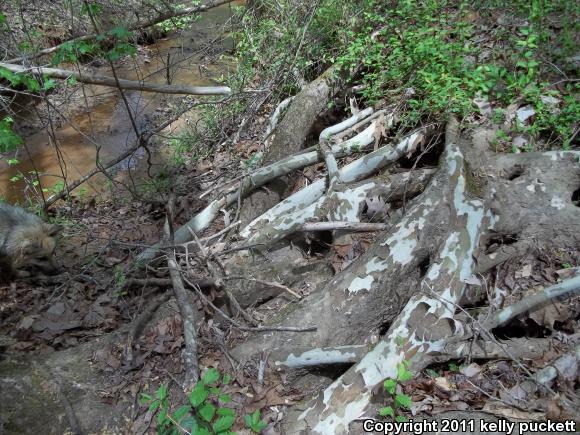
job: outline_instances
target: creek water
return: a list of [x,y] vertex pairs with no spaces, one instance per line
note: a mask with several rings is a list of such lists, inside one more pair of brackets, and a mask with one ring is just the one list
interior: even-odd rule
[[[77,90],[61,107],[68,115],[66,121],[59,125],[48,126],[30,135],[23,135],[26,147],[20,147],[13,156],[18,160],[18,164],[8,165],[8,158],[0,159],[0,197],[14,203],[30,198],[34,188],[22,179],[23,175],[33,181],[33,170],[39,173],[42,187],[48,189],[62,182],[64,176],[69,183],[93,169],[97,158],[103,163],[120,154],[135,143],[136,135],[124,102],[116,89],[92,85],[77,86]],[[211,44],[227,30],[227,21],[232,15],[232,9],[229,4],[207,11],[186,30],[159,40],[149,46],[140,46],[136,57],[124,60],[117,68],[118,77],[135,80],[139,79],[152,83],[166,83],[169,74],[172,84],[201,85],[216,85],[215,79],[226,74],[233,65],[231,61],[223,60],[215,54],[233,47],[229,37]],[[179,96],[131,91],[124,91],[138,130],[146,129],[152,114],[157,110],[161,110]],[[32,101],[25,110],[20,110],[15,117],[15,125],[22,131],[33,121],[38,124]],[[128,169],[139,169],[143,161],[143,150],[120,164],[117,169],[117,177],[123,178]],[[87,194],[98,194],[106,189],[105,177],[98,174],[81,187]],[[95,74],[112,76],[110,69],[104,65],[91,70]],[[43,101],[34,104],[44,105],[44,113],[49,110],[55,115],[59,105],[47,109]],[[232,2],[239,5],[244,2]]]

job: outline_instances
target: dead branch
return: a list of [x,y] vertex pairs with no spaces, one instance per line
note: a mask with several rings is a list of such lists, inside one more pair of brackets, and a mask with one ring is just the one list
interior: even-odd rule
[[276,282],[261,280],[259,279],[240,276],[229,276],[222,279],[229,280],[241,279],[244,280],[259,283],[267,286],[283,290],[298,299],[302,299],[302,296],[295,292],[295,291],[284,285]]
[[354,345],[352,346],[341,346],[318,348],[314,349],[302,347],[278,348],[274,349],[271,353],[271,360],[276,367],[284,367],[289,369],[293,369],[317,366],[357,363],[369,350],[368,345]]
[[299,228],[303,231],[310,232],[324,231],[345,230],[355,232],[372,232],[385,230],[389,225],[381,223],[358,222],[338,221],[332,221],[330,222],[317,222],[305,223]]
[[206,303],[222,316],[225,320],[241,331],[254,332],[286,331],[293,332],[307,332],[316,331],[318,327],[312,326],[300,328],[302,327],[279,326],[281,327],[271,326],[245,327],[237,322],[226,314],[208,299],[195,284],[191,283],[185,278],[183,278],[196,292],[200,297]]
[[[128,278],[123,284],[120,290],[125,290],[134,287],[161,287],[163,288],[172,285],[172,280],[169,278],[158,278],[152,277],[143,279],[139,278]],[[212,279],[201,279],[194,281],[201,289],[205,289],[214,288],[218,287],[218,283]]]
[[2,62],[0,62],[0,68],[4,68],[17,73],[29,73],[66,80],[70,78],[75,78],[78,82],[138,91],[171,94],[202,95],[231,95],[231,88],[224,86],[209,86],[169,85],[159,84],[123,79],[116,80],[112,77],[90,74],[85,72],[81,73],[75,71],[55,68],[51,68],[35,66],[29,67]]
[[232,308],[236,310],[244,319],[247,322],[251,325],[255,327],[259,326],[257,321],[245,310],[241,306],[237,300],[228,289],[224,289],[224,292],[228,301]]
[[[497,343],[486,341],[478,341],[471,345],[465,341],[446,344],[440,354],[432,361],[439,363],[465,358],[470,358],[474,360],[491,360],[515,357],[521,359],[533,360],[542,356],[553,346],[553,339],[535,338],[517,338]],[[303,346],[276,348],[271,351],[271,359],[276,367],[284,367],[290,369],[294,369],[318,366],[345,364],[357,364],[366,354],[370,349],[368,345],[353,345],[318,348],[313,349]],[[505,353],[504,346],[509,346],[511,353],[510,357]]]
[[332,191],[336,184],[342,183],[337,163],[329,142],[331,136],[345,130],[359,122],[373,113],[373,108],[368,108],[355,114],[346,120],[340,123],[325,129],[320,133],[319,140],[318,150],[321,154],[326,164],[328,180],[328,190]]
[[[197,340],[196,319],[200,318],[199,312],[196,314],[193,307],[188,298],[177,261],[175,252],[168,255],[168,265],[175,296],[179,307],[182,319],[185,348],[183,352],[183,359],[185,375],[183,385],[184,391],[190,391],[199,379],[199,367],[197,357]],[[165,237],[172,244],[174,235],[173,229],[174,201],[175,200],[173,194],[168,202],[164,230]]]
[[555,299],[563,300],[580,292],[580,275],[542,290],[530,296],[526,297],[514,304],[494,313],[484,324],[484,328],[488,330],[501,326],[518,316],[526,312],[531,312],[539,309],[550,303]]

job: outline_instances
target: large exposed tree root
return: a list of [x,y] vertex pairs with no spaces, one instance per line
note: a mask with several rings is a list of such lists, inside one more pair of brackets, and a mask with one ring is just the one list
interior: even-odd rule
[[[293,310],[281,313],[274,323],[295,324],[317,324],[316,333],[304,334],[274,333],[257,337],[234,349],[234,355],[246,358],[265,349],[308,348],[355,345],[359,351],[334,354],[330,351],[307,353],[305,365],[327,362],[333,354],[341,364],[349,358],[358,361],[358,354],[373,337],[390,325],[387,333],[373,350],[303,409],[292,411],[285,421],[285,433],[298,433],[302,430],[323,434],[348,433],[349,424],[366,410],[375,389],[384,378],[396,376],[397,366],[403,361],[410,361],[413,371],[450,356],[450,345],[459,357],[466,344],[460,342],[472,336],[455,314],[466,286],[473,274],[524,253],[533,247],[542,249],[553,248],[577,251],[580,246],[580,209],[571,200],[580,185],[579,152],[556,152],[495,157],[489,150],[488,132],[477,132],[473,138],[460,138],[454,121],[447,128],[445,149],[440,167],[425,191],[406,205],[407,212],[382,235],[369,250],[326,284],[299,302]],[[296,201],[291,197],[273,208],[240,231],[249,241],[268,244],[287,236],[309,220],[359,220],[360,204],[380,181],[374,180],[346,186],[324,198],[324,183],[305,201]],[[516,241],[516,247],[500,246],[492,253],[486,248],[487,242],[503,234]],[[428,169],[422,172],[407,174],[408,180],[432,175]],[[484,342],[481,346],[490,350],[493,343]],[[422,189],[412,189],[416,195]]]
[[[459,305],[474,276],[509,260],[535,250],[558,249],[577,253],[580,249],[580,208],[573,202],[580,186],[579,151],[493,155],[490,145],[493,131],[483,129],[461,135],[456,120],[448,121],[438,169],[418,168],[385,176],[375,174],[399,161],[425,152],[432,129],[421,129],[403,138],[396,144],[383,146],[339,169],[336,158],[366,149],[388,130],[396,117],[393,113],[378,116],[369,109],[322,132],[318,150],[284,157],[283,152],[297,152],[323,106],[319,102],[332,97],[338,78],[329,72],[289,101],[287,112],[274,131],[273,142],[266,156],[267,165],[231,186],[175,234],[175,244],[185,244],[214,220],[219,210],[266,184],[276,193],[244,202],[242,216],[254,218],[239,232],[242,239],[234,248],[240,252],[220,265],[227,281],[228,292],[244,307],[282,292],[293,301],[270,322],[271,326],[252,329],[260,332],[232,351],[235,358],[246,359],[265,351],[274,351],[273,364],[282,367],[356,363],[303,409],[293,408],[284,423],[284,433],[348,434],[351,423],[368,410],[374,393],[384,379],[396,376],[399,365],[404,362],[415,372],[435,362],[463,355],[467,345],[490,355],[506,354],[504,346],[487,333],[481,335],[488,341],[476,342]],[[340,222],[340,226],[332,229],[333,243],[340,245],[349,226],[363,221],[363,209],[377,197],[384,201],[384,231],[365,252],[331,279],[324,267],[311,274],[298,251],[283,242],[311,224]],[[327,176],[279,201],[289,189],[289,173],[322,160],[327,166]],[[369,125],[354,137],[331,146],[332,135],[361,122]],[[314,290],[301,300],[291,287],[297,282]],[[158,245],[141,255],[148,260],[162,245]],[[491,325],[478,319],[469,320],[478,326]],[[298,356],[285,351],[300,348]],[[522,348],[514,356],[527,355]],[[575,282],[565,287],[570,294]],[[242,275],[238,282],[230,277]],[[305,324],[316,328],[300,329]],[[428,149],[435,154],[432,142]]]

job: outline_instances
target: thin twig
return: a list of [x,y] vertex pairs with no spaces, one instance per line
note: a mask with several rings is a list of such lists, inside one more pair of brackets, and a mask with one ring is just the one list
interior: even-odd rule
[[184,276],[183,279],[186,282],[197,292],[201,299],[202,299],[217,312],[227,321],[233,325],[236,328],[243,331],[252,332],[282,331],[299,332],[303,332],[316,331],[317,327],[314,326],[302,328],[292,327],[285,327],[287,326],[277,327],[264,326],[254,327],[247,327],[243,326],[228,316],[220,309],[211,302],[195,284],[189,282]]
[[287,292],[298,299],[302,299],[302,296],[295,292],[295,291],[284,285],[276,282],[268,281],[249,277],[241,276],[230,276],[222,278],[225,280],[243,280],[251,282],[254,282],[268,286],[278,288]]

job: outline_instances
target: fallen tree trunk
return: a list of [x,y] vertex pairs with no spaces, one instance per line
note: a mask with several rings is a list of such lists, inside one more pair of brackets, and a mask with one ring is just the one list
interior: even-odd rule
[[[307,137],[319,115],[328,108],[328,104],[344,84],[346,75],[339,72],[338,66],[332,66],[314,81],[303,87],[301,91],[294,97],[271,135],[271,142],[265,154],[264,162],[268,164],[278,161],[301,150]],[[289,181],[288,177],[281,177],[268,184],[268,191],[256,191],[245,200],[246,207],[242,210],[241,216],[244,224],[250,221],[278,203],[287,192]]]
[[0,68],[4,68],[16,73],[31,73],[65,80],[71,78],[73,78],[82,83],[99,85],[138,91],[171,94],[204,95],[230,95],[231,89],[225,86],[208,86],[168,85],[149,83],[124,79],[120,79],[116,80],[112,77],[96,75],[68,70],[53,68],[49,68],[34,66],[28,67],[2,62],[0,62]]
[[[206,11],[225,4],[231,3],[234,0],[213,0],[203,5],[192,7],[186,7],[179,9],[174,9],[158,16],[144,23],[136,24],[128,28],[130,32],[149,27],[172,18],[183,16]],[[35,53],[20,57],[6,60],[7,63],[12,63],[21,62],[26,59],[30,60],[56,52],[66,44],[77,43],[94,39],[100,35],[94,34],[90,34],[74,38],[52,47],[41,50]]]

